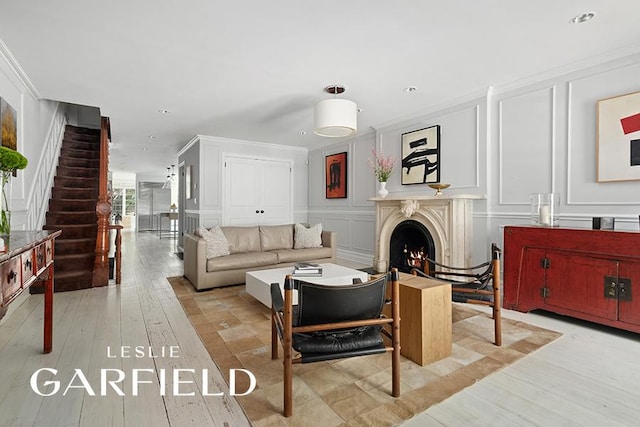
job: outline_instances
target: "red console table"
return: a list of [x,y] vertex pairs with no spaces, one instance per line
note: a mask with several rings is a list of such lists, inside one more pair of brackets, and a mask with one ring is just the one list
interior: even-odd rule
[[0,319],[6,314],[7,307],[14,299],[37,280],[44,280],[44,353],[50,353],[52,349],[53,316],[54,250],[54,240],[62,231],[12,231],[7,241],[8,236],[4,236],[5,242],[4,250],[0,252]]
[[504,230],[504,308],[526,312],[536,308],[640,333],[640,232],[634,232],[526,226],[507,226]]

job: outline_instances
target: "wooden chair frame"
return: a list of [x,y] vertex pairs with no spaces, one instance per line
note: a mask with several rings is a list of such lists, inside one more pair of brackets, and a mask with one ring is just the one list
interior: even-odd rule
[[[452,295],[469,295],[463,303],[486,305],[492,307],[492,316],[494,320],[494,344],[500,347],[502,343],[501,320],[501,283],[500,260],[502,252],[494,242],[491,246],[491,260],[472,267],[454,267],[445,265],[427,258],[428,264],[436,266],[428,274],[418,269],[412,269],[413,274],[452,282]],[[488,290],[486,286],[490,281],[492,289]]]
[[[281,295],[279,284],[272,284],[272,307],[271,311],[272,325],[272,359],[278,359],[278,339],[279,337],[284,351],[283,365],[284,369],[284,416],[291,417],[293,410],[293,392],[292,388],[293,372],[293,364],[303,363],[303,358],[294,358],[293,339],[293,333],[306,333],[375,325],[383,325],[381,332],[391,340],[391,346],[385,346],[384,351],[392,353],[392,397],[400,397],[400,321],[399,298],[399,275],[397,269],[393,269],[389,274],[390,280],[386,283],[391,285],[391,300],[385,303],[391,304],[391,319],[382,314],[380,318],[355,320],[312,325],[293,326],[293,297],[294,281],[291,275],[286,275],[284,287],[284,301],[278,301],[274,294],[277,286],[277,295]],[[333,358],[353,357],[355,356],[337,356]]]

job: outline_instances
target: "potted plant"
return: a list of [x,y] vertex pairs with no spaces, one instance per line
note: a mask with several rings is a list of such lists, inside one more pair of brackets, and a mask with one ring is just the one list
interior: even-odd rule
[[10,235],[10,218],[9,199],[7,196],[6,184],[10,181],[11,176],[15,174],[17,170],[25,169],[29,161],[20,153],[14,150],[4,146],[0,146],[0,189],[1,193],[0,198],[0,235]]

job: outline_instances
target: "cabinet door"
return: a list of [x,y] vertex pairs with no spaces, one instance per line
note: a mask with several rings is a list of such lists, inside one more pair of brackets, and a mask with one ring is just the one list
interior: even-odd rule
[[618,280],[624,282],[625,287],[630,289],[625,290],[627,296],[620,296],[619,303],[619,321],[636,325],[640,325],[640,263],[635,262],[621,261],[618,268]]
[[261,224],[280,224],[292,222],[291,171],[291,167],[288,162],[264,161],[264,174],[261,183],[261,190],[263,197],[261,203]]
[[290,164],[286,162],[245,158],[229,157],[226,159],[225,186],[225,204],[224,208],[225,224],[230,225],[251,225],[292,223],[291,170]]
[[[541,267],[541,262],[544,258],[546,254],[545,249],[531,248],[522,248],[522,254],[515,252],[509,253],[505,252],[504,306],[509,309],[514,309],[525,312],[543,307],[544,302],[541,296],[541,290],[545,285],[545,270]],[[511,257],[515,258],[507,261],[506,257]]]
[[565,252],[547,251],[547,258],[550,264],[546,271],[546,286],[549,294],[545,297],[545,305],[587,314],[611,320],[617,320],[617,299],[605,298],[605,277],[617,277],[617,262],[613,260],[603,259]]
[[227,225],[255,225],[259,224],[259,207],[262,197],[258,184],[262,176],[262,170],[256,166],[254,159],[238,158],[228,158],[226,162],[226,193],[224,211]]

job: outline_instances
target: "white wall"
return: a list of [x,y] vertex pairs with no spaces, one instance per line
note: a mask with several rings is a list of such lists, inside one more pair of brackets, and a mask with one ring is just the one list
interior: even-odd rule
[[[434,125],[441,125],[441,182],[450,183],[449,193],[486,195],[486,200],[474,203],[474,260],[479,261],[487,258],[490,241],[502,244],[502,226],[510,224],[530,224],[530,194],[536,192],[560,192],[559,226],[590,228],[592,216],[612,216],[616,218],[616,229],[638,230],[638,215],[640,211],[640,181],[596,183],[596,104],[599,99],[640,91],[640,54],[538,81],[534,78],[524,83],[487,89],[486,94],[418,114],[413,118],[310,152],[309,185],[310,205],[309,222],[320,222],[339,233],[339,255],[356,260],[371,260],[373,255],[375,218],[372,203],[366,200],[375,194],[375,180],[367,160],[373,147],[400,158],[400,142],[402,133]],[[348,199],[336,201],[324,199],[324,155],[347,150],[349,156]],[[386,188],[395,195],[431,194],[432,190],[423,185],[401,186],[399,160]]]

